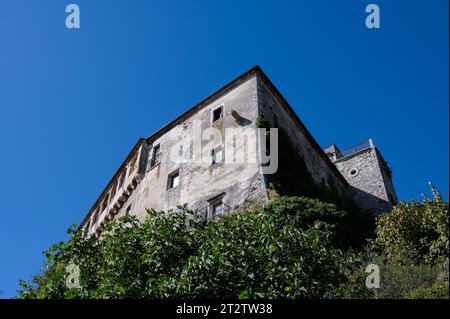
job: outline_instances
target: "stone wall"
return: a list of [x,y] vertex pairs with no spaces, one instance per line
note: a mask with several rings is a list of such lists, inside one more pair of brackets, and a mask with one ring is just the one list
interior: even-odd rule
[[341,158],[334,162],[336,166],[352,187],[353,198],[360,208],[368,212],[378,213],[391,210],[392,206],[388,194],[385,181],[383,177],[377,152],[376,148],[368,148],[354,154]]

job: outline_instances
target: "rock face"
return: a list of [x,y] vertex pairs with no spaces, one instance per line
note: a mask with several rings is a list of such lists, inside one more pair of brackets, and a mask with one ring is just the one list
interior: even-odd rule
[[186,203],[190,208],[200,210],[206,218],[213,218],[217,215],[230,213],[234,211],[261,207],[268,199],[268,171],[264,169],[267,165],[276,167],[284,163],[278,163],[275,135],[270,132],[270,164],[264,161],[266,137],[258,128],[258,119],[263,115],[269,126],[282,129],[302,158],[311,180],[318,185],[332,187],[339,195],[352,197],[361,208],[375,213],[391,209],[396,199],[389,168],[379,152],[372,143],[366,148],[346,156],[340,152],[334,144],[323,151],[286,101],[260,68],[256,66],[231,82],[146,139],[139,140],[92,207],[79,227],[99,236],[106,221],[123,215],[132,214],[143,220],[147,208],[166,211]]

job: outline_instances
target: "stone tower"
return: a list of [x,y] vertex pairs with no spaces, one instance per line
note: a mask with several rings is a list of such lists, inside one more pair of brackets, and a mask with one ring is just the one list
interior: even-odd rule
[[378,213],[389,211],[397,204],[397,198],[392,180],[392,172],[380,152],[375,146],[370,138],[368,141],[341,152],[335,144],[331,144],[325,151],[329,158],[338,169],[351,186],[351,192],[356,203],[364,210],[369,212]]

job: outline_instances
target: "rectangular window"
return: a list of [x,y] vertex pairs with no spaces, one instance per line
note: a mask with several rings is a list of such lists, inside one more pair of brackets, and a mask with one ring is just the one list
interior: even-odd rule
[[221,106],[219,107],[214,110],[213,109],[212,119],[212,123],[213,123],[222,118],[223,116],[223,107]]
[[222,145],[218,147],[217,148],[212,150],[211,155],[212,153],[212,165],[217,163],[221,163],[223,160],[223,147]]
[[178,186],[180,181],[179,176],[179,170],[176,170],[176,171],[170,174],[168,178],[168,189],[170,189],[174,188]]
[[131,203],[126,210],[125,215],[126,216],[128,217],[130,215],[131,209]]
[[161,153],[160,149],[160,145],[158,143],[153,149],[153,154],[151,162],[151,167],[153,167],[159,164],[160,163]]
[[223,212],[223,203],[221,202],[217,203],[216,203],[212,205],[212,211],[213,217],[220,216]]
[[222,193],[208,200],[207,211],[207,216],[212,219],[214,219],[214,218],[222,215],[228,211],[228,207],[223,201],[224,197],[226,193]]

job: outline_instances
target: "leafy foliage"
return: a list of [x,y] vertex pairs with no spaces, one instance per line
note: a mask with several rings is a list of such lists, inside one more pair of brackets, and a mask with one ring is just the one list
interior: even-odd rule
[[[109,223],[101,239],[70,229],[71,239],[53,246],[45,252],[47,259],[44,270],[29,282],[21,281],[22,288],[19,292],[19,298],[448,298],[448,204],[443,201],[438,191],[433,188],[433,199],[424,198],[423,202],[402,203],[391,212],[380,216],[377,222],[376,236],[368,250],[341,245],[350,231],[344,227],[350,214],[339,209],[335,205],[308,198],[276,196],[259,210],[234,213],[212,221],[203,220],[203,215],[182,206],[168,212],[149,210],[144,222],[132,217],[124,217]],[[372,262],[380,267],[381,283],[379,289],[366,289],[364,268]],[[80,272],[80,288],[69,288],[66,282],[68,274],[66,267],[72,264],[78,265]]]
[[[101,240],[72,231],[73,236],[69,242],[55,245],[46,252],[48,261],[44,272],[34,278],[34,283],[22,282],[23,288],[20,292],[21,298],[169,298],[184,297],[299,298],[312,298],[323,297],[330,288],[340,285],[347,280],[347,274],[358,261],[349,257],[334,246],[331,241],[333,226],[345,215],[333,205],[306,198],[289,198],[279,197],[258,211],[236,213],[211,222],[204,221],[200,215],[183,207],[166,213],[149,210],[146,220],[142,223],[132,217],[126,217],[110,223]],[[72,262],[80,267],[80,289],[65,287],[66,268]]]
[[[380,268],[381,280],[380,288],[375,290],[374,298],[383,299],[402,299],[415,298],[426,297],[426,292],[434,286],[439,287],[448,285],[448,263],[430,264],[417,264],[409,263],[405,261],[401,263],[396,260],[388,260],[385,255],[373,259],[373,263],[377,264]],[[448,291],[447,296],[448,299]]]
[[376,233],[376,238],[374,242],[374,247],[393,260],[402,261],[433,263],[440,259],[449,257],[449,215],[448,204],[443,201],[439,192],[431,185],[433,197],[431,200],[424,196],[423,202],[412,201],[405,203],[401,203],[390,212],[380,216],[377,222]]
[[437,282],[433,284],[430,288],[419,288],[412,291],[410,293],[408,296],[411,299],[449,299],[449,286],[448,281],[446,282]]

